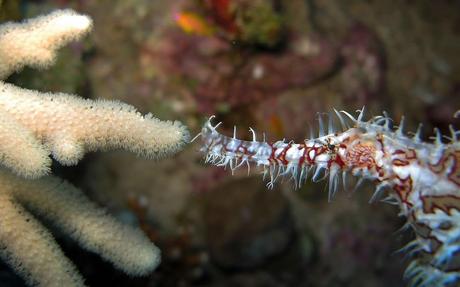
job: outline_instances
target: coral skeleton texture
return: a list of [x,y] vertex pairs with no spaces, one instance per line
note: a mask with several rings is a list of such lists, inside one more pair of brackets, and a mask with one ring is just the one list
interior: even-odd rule
[[0,171],[0,256],[32,286],[84,286],[84,280],[73,265],[65,256],[51,235],[28,211],[48,220],[81,244],[83,248],[99,254],[118,268],[132,275],[143,275],[149,273],[160,263],[160,252],[139,229],[119,223],[86,197],[75,187],[52,176],[45,176],[50,170],[51,160],[49,155],[64,165],[74,165],[89,151],[116,149],[120,148],[148,158],[161,158],[179,151],[188,141],[189,135],[187,129],[178,122],[163,122],[149,114],[143,116],[131,106],[115,101],[95,101],[61,93],[53,94],[24,89],[2,81],[12,73],[20,70],[26,65],[43,68],[53,64],[58,49],[70,41],[77,40],[92,29],[92,20],[71,10],[61,10],[20,23],[8,23],[0,25],[0,164],[4,166]]
[[203,143],[202,149],[206,154],[206,161],[218,166],[229,167],[233,170],[241,166],[250,167],[250,162],[263,167],[264,175],[269,177],[268,188],[272,187],[278,178],[285,177],[292,178],[297,188],[310,177],[314,181],[328,179],[329,199],[341,188],[351,189],[350,173],[359,178],[354,190],[365,179],[375,182],[376,189],[370,201],[380,200],[386,192],[386,196],[382,201],[399,206],[401,215],[407,218],[406,228],[411,228],[415,234],[415,239],[400,250],[412,259],[404,274],[410,286],[459,286],[460,278],[460,142],[457,138],[460,132],[451,127],[451,136],[444,136],[450,143],[443,143],[443,137],[437,129],[433,143],[423,142],[420,138],[420,129],[412,136],[407,136],[403,130],[404,117],[396,130],[392,126],[392,121],[386,114],[364,121],[364,107],[356,117],[344,111],[335,111],[337,122],[341,128],[337,130],[331,113],[326,130],[321,114],[319,117],[319,137],[313,135],[302,143],[279,141],[272,143],[257,140],[254,130],[250,129],[253,135],[253,141],[244,141],[236,138],[236,131],[233,137],[228,137],[217,132],[219,124],[212,126],[212,116],[205,124],[200,133]]

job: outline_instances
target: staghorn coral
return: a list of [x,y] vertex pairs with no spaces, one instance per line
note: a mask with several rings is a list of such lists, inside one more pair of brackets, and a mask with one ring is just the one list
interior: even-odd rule
[[[253,137],[252,142],[236,139],[236,129],[233,138],[218,133],[216,129],[220,124],[213,126],[210,119],[204,125],[200,134],[203,140],[203,150],[206,154],[206,162],[225,167],[229,166],[230,170],[253,163],[264,168],[264,175],[269,178],[268,187],[273,188],[274,183],[278,178],[285,177],[292,178],[297,188],[311,176],[313,182],[328,178],[330,201],[342,185],[344,190],[350,189],[350,173],[359,178],[354,191],[364,179],[373,181],[377,187],[369,202],[379,200],[387,190],[387,196],[382,201],[398,206],[400,210],[400,215],[407,218],[407,223],[404,227],[414,231],[416,238],[400,250],[412,259],[405,272],[405,278],[410,286],[458,286],[460,279],[459,265],[460,237],[459,215],[460,211],[460,142],[458,138],[460,132],[450,127],[449,143],[443,142],[441,133],[437,130],[433,143],[422,142],[420,128],[410,137],[404,133],[404,117],[396,130],[392,126],[392,121],[387,114],[364,121],[364,107],[356,117],[344,111],[336,113],[341,129],[336,129],[331,115],[326,133],[321,115],[319,115],[319,137],[313,135],[299,144],[293,142],[279,141],[275,142],[257,141],[255,132],[250,127]],[[352,126],[347,123],[345,117],[351,118]]]
[[[143,275],[153,270],[159,264],[159,251],[140,230],[117,222],[85,197],[77,188],[52,176],[36,179],[50,172],[50,154],[63,165],[76,165],[87,151],[121,148],[148,158],[160,158],[177,152],[188,140],[188,131],[180,123],[163,122],[149,115],[143,116],[130,106],[119,102],[85,100],[72,95],[44,93],[25,89],[0,81],[0,163],[10,171],[0,170],[0,256],[31,285],[46,286],[84,286],[84,281],[73,265],[64,255],[49,233],[28,211],[37,214],[53,223],[78,242],[86,249],[97,253],[120,269],[131,275]],[[54,62],[56,51],[59,47],[88,33],[93,25],[89,16],[80,15],[70,10],[62,10],[18,24],[7,23],[0,26],[0,80],[28,65],[41,68],[49,66]]]

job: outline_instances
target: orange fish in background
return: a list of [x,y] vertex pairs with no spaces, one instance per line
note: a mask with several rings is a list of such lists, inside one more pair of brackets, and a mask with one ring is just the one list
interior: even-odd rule
[[177,25],[185,32],[189,34],[193,34],[203,36],[209,36],[214,34],[214,29],[203,17],[191,12],[179,12],[174,14],[174,19]]

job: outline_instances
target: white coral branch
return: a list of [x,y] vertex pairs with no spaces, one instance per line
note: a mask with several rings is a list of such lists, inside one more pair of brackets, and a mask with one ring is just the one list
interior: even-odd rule
[[56,56],[56,50],[68,43],[68,42],[76,40],[87,34],[92,29],[92,20],[87,16],[78,14],[71,10],[59,10],[44,16],[42,16],[20,23],[9,23],[3,24],[0,28],[0,79],[4,79],[12,73],[21,69],[26,65],[30,65],[36,67],[47,67],[54,63]]
[[[177,122],[164,122],[154,118],[150,115],[142,116],[131,106],[116,101],[95,101],[64,94],[41,93],[36,91],[23,89],[10,84],[0,82],[0,109],[4,111],[20,125],[31,131],[44,145],[49,152],[53,154],[54,158],[64,165],[75,165],[87,151],[104,150],[119,148],[134,152],[148,158],[160,158],[177,151],[188,141],[188,133],[184,126]],[[38,157],[30,157],[31,161],[37,158],[37,162],[32,165],[38,167],[35,175],[33,170],[25,170],[21,173],[35,177],[46,170],[47,162]],[[17,149],[5,150],[0,147],[0,151],[13,158],[13,154],[24,154],[29,151],[18,145]],[[44,166],[39,166],[41,161]],[[15,166],[12,162],[9,166]]]
[[25,127],[21,125],[13,118],[7,114],[4,110],[0,108],[0,158],[2,164],[12,170],[17,174],[24,177],[33,177],[45,174],[49,172],[51,163],[51,160],[48,155],[49,153],[35,137],[33,133]]
[[153,270],[160,262],[159,251],[140,230],[118,222],[111,217],[102,209],[92,202],[79,190],[70,184],[52,176],[42,178],[38,180],[24,180],[4,171],[0,171],[0,183],[2,187],[0,194],[0,242],[5,245],[3,256],[7,258],[13,267],[26,278],[29,283],[38,284],[42,286],[65,286],[82,285],[83,281],[66,257],[62,253],[50,234],[29,214],[20,206],[16,202],[23,204],[28,209],[53,223],[88,250],[97,253],[120,269],[131,275],[144,275]]
[[[83,279],[78,273],[73,264],[65,256],[59,246],[54,240],[52,235],[28,212],[20,205],[19,205],[9,193],[1,192],[0,197],[0,256],[5,260],[24,278],[29,285],[36,286],[84,286]],[[11,181],[1,181],[2,186],[8,187]]]
[[18,180],[7,174],[0,174],[0,178],[11,183],[8,188],[17,200],[39,215],[49,220],[66,233],[81,244],[84,248],[99,254],[119,268],[129,274],[136,275],[143,275],[153,270],[160,263],[159,251],[140,230],[118,222],[108,215],[106,211],[100,208],[86,197],[82,192],[72,185],[62,180],[51,176],[36,180]]
[[52,222],[87,249],[99,254],[120,269],[131,275],[142,275],[151,271],[160,263],[159,251],[140,230],[117,222],[83,195],[78,189],[69,184],[52,177],[31,180],[26,178],[39,178],[50,170],[50,154],[64,165],[76,164],[86,152],[121,148],[148,158],[160,158],[179,151],[188,141],[189,135],[185,127],[177,122],[163,122],[149,115],[143,116],[131,106],[119,102],[82,99],[72,95],[44,93],[20,88],[2,81],[13,72],[21,69],[26,65],[45,67],[53,63],[57,49],[68,42],[79,38],[90,30],[92,23],[90,18],[68,10],[54,12],[20,24],[8,23],[0,26],[0,164],[22,177],[17,177],[0,168],[0,254],[30,285],[49,286],[83,286],[84,282],[74,266],[63,254],[48,231],[25,210],[22,205]]

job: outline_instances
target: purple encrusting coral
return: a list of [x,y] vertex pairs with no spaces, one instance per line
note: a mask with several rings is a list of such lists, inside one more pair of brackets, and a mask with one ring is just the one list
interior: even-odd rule
[[191,91],[200,112],[205,113],[215,112],[219,105],[226,104],[230,109],[278,95],[290,89],[297,88],[305,88],[330,74],[338,62],[338,52],[327,40],[321,40],[314,44],[318,46],[318,54],[304,55],[294,52],[288,53],[266,52],[256,54],[246,50],[233,49],[232,44],[217,38],[207,38],[186,35],[182,33],[171,32],[157,50],[146,52],[152,56],[151,60],[161,65],[166,73],[190,84]]

